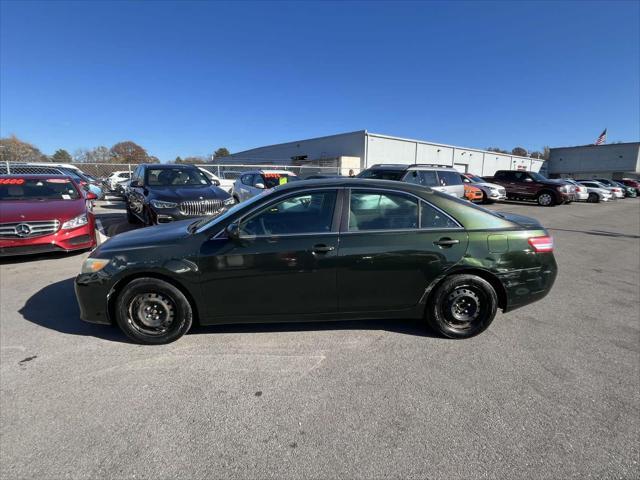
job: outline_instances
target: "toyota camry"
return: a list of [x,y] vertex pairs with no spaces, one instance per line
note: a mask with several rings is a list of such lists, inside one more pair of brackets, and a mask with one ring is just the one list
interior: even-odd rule
[[118,325],[132,340],[152,345],[177,340],[195,324],[214,324],[387,318],[394,319],[420,318],[435,331],[449,338],[466,338],[480,333],[490,325],[499,308],[505,313],[543,298],[551,289],[557,272],[552,239],[536,220],[523,216],[496,213],[419,185],[382,180],[337,178],[288,183],[230,208],[216,216],[170,223],[120,234],[100,245],[85,261],[75,283],[82,319],[89,322]]

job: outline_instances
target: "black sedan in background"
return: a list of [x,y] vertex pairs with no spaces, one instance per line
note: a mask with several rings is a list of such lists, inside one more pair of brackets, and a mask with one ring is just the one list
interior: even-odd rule
[[153,225],[196,217],[216,215],[226,207],[233,204],[233,200],[229,194],[215,185],[196,167],[189,165],[170,165],[144,164],[138,166],[132,175],[130,184],[125,195],[127,218],[130,223],[142,223],[146,225]]
[[195,321],[201,324],[385,318],[425,318],[434,331],[451,338],[468,338],[488,328],[498,308],[506,312],[544,298],[553,285],[557,269],[553,254],[553,240],[535,219],[509,214],[496,214],[456,198],[411,183],[344,178],[292,182],[245,201],[212,218],[176,222],[117,235],[99,246],[86,260],[75,283],[82,319],[96,323],[117,323],[128,336],[139,343],[155,344],[171,342],[184,334]]

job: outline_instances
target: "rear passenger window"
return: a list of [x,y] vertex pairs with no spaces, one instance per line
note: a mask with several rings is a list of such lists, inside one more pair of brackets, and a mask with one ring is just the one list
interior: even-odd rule
[[427,187],[438,186],[438,179],[435,171],[425,171],[413,170],[406,173],[404,180],[405,182],[412,183]]
[[351,193],[349,219],[349,231],[385,230],[404,229],[413,229],[418,228],[418,203],[416,199],[402,194],[355,191]]
[[461,185],[462,183],[460,175],[457,171],[438,171],[439,185],[444,186]]
[[433,229],[444,228],[457,228],[460,226],[442,212],[425,202],[420,202],[420,227],[428,229],[433,228]]

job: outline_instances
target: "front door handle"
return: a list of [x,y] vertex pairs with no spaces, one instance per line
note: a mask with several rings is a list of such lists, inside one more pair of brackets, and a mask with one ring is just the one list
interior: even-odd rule
[[460,241],[456,239],[452,239],[447,237],[445,237],[433,242],[435,246],[436,245],[443,248],[448,248],[452,246],[460,243]]
[[326,253],[335,250],[335,246],[330,246],[323,244],[317,244],[319,245],[314,245],[311,250],[315,253]]

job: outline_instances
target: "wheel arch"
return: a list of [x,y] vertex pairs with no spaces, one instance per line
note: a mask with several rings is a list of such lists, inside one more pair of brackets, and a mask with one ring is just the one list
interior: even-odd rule
[[463,267],[461,268],[449,271],[434,281],[427,289],[424,299],[425,310],[428,306],[430,301],[438,287],[448,278],[454,275],[465,274],[475,275],[487,281],[495,289],[498,299],[498,307],[504,311],[507,309],[507,294],[506,289],[498,277],[490,271],[477,268],[467,268]]
[[171,276],[156,272],[147,272],[143,271],[133,273],[120,279],[112,288],[109,294],[107,306],[109,318],[113,324],[115,321],[115,315],[116,301],[124,288],[133,281],[140,278],[152,278],[164,281],[176,287],[185,297],[188,301],[192,309],[193,315],[192,323],[199,326],[200,320],[198,306],[193,296],[184,285]]

